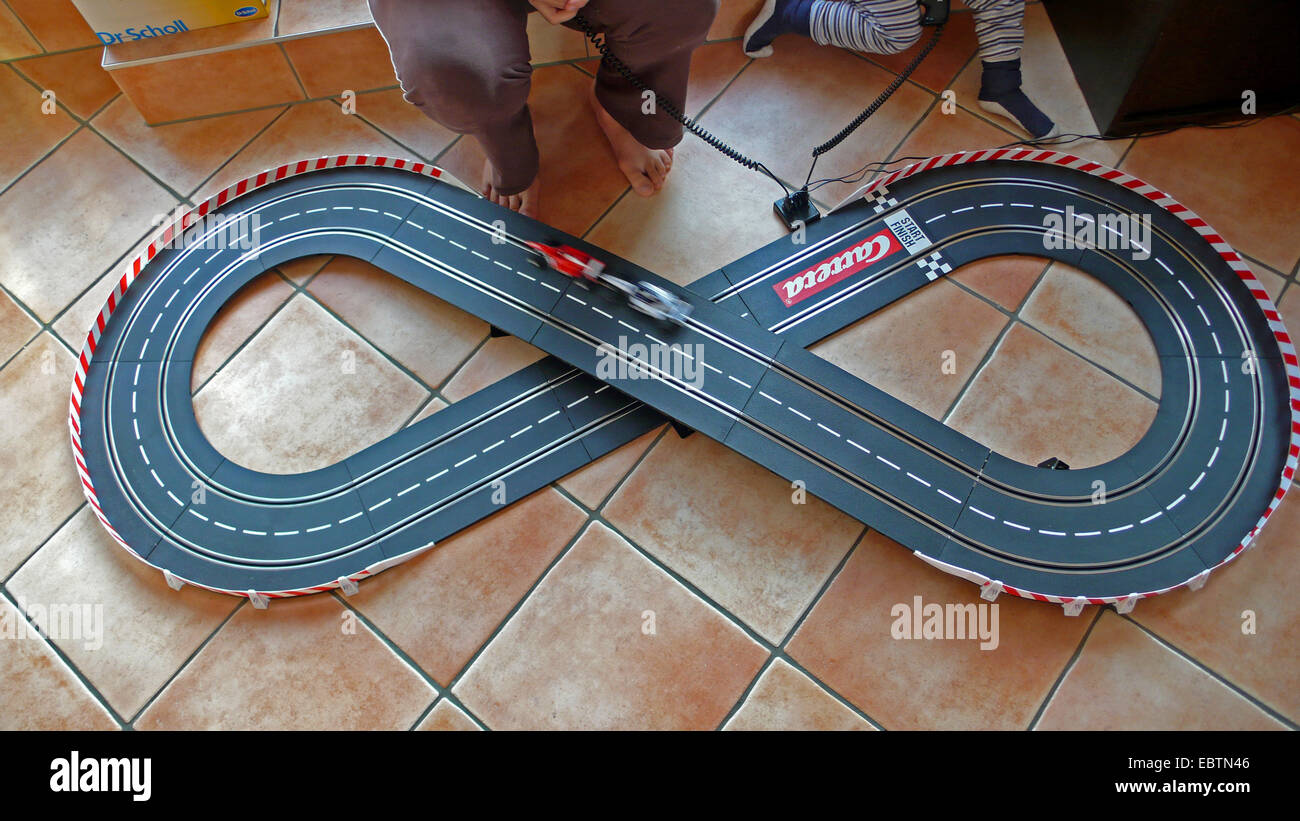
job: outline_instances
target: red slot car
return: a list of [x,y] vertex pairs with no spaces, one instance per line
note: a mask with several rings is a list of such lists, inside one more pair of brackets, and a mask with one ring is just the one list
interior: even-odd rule
[[603,262],[571,246],[553,246],[538,242],[526,241],[525,244],[534,252],[532,262],[539,267],[548,267],[571,277],[597,281],[605,266]]

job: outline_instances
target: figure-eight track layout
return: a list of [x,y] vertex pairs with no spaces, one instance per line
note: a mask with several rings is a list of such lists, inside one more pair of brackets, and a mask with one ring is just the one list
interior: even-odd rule
[[[430,165],[370,155],[324,157],[274,168],[227,188],[168,226],[123,275],[86,339],[75,377],[69,417],[76,464],[88,502],[113,538],[178,588],[186,583],[251,598],[254,603],[355,585],[499,509],[501,488],[512,502],[669,420],[717,440],[891,537],[934,566],[976,582],[990,600],[1002,591],[1062,605],[1073,615],[1087,602],[1130,609],[1138,599],[1185,585],[1194,588],[1250,545],[1291,484],[1300,451],[1300,374],[1293,346],[1269,298],[1244,261],[1204,221],[1151,185],[1084,159],[1044,150],[1002,149],[938,156],[878,179],[808,229],[803,245],[783,238],[683,288],[570,236],[563,243],[606,261],[607,271],[662,287],[694,308],[680,325],[654,321],[613,292],[530,264],[529,241],[554,241],[555,231],[452,186]],[[255,276],[291,258],[324,253],[359,257],[545,351],[549,357],[330,467],[291,476],[258,473],[222,457],[200,432],[191,397],[191,365],[204,330],[222,305]],[[1161,382],[1156,419],[1137,444],[1117,459],[1090,468],[1057,470],[1013,462],[805,350],[807,346],[965,264],[991,255],[1045,255],[1089,272],[1124,298],[1144,323],[1159,355]],[[1120,249],[1048,241],[1054,215],[1104,214],[1151,219],[1150,248],[1132,240]],[[219,209],[226,217],[258,217],[260,244],[214,250],[196,228]],[[703,379],[686,381],[671,357],[701,357]],[[601,360],[610,356],[633,378],[602,380]],[[656,344],[671,354],[647,362]]]

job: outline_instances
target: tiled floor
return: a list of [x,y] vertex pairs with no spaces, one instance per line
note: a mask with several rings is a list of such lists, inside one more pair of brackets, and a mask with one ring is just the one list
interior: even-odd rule
[[[1096,607],[1071,620],[1057,608],[1003,596],[996,650],[968,641],[904,641],[891,638],[894,605],[913,601],[978,603],[974,586],[933,569],[869,528],[815,499],[796,506],[786,482],[700,435],[682,440],[668,427],[649,434],[363,585],[357,596],[321,595],[255,610],[245,601],[188,588],[178,593],[111,543],[88,510],[76,484],[64,421],[74,351],[121,266],[147,239],[152,217],[269,165],[324,153],[384,152],[434,161],[472,181],[482,161],[478,146],[421,118],[393,88],[359,95],[354,117],[327,99],[149,128],[98,66],[98,51],[44,5],[3,0],[0,16],[0,103],[8,145],[0,158],[0,376],[0,624],[12,624],[30,603],[103,605],[103,642],[0,639],[0,728],[819,728],[1294,728],[1300,720],[1300,539],[1300,500],[1289,496],[1257,547],[1194,593],[1182,591],[1142,604],[1129,616]],[[324,466],[476,391],[541,355],[515,338],[489,338],[485,324],[352,258],[304,258],[267,272],[221,312],[194,367],[195,401],[203,429],[221,451],[247,466],[284,473]],[[1033,257],[1005,257],[973,265],[817,344],[815,352],[1017,460],[1097,464],[1124,450],[1144,432],[1160,397],[1151,344],[1121,299],[1077,271]],[[681,144],[667,189],[650,201],[631,196],[583,100],[594,64],[570,34],[534,27],[556,59],[536,68],[532,98],[543,157],[543,218],[683,284],[783,233],[771,212],[772,186],[692,139]],[[1290,182],[1300,177],[1300,119],[1277,118],[1237,131],[1184,130],[1164,137],[1079,145],[1078,152],[1149,179],[1207,217],[1252,263],[1293,329],[1300,329],[1298,195]],[[709,43],[697,52],[688,107],[709,129],[798,178],[808,144],[828,136],[890,80],[908,56],[864,57],[782,39],[772,60],[747,61],[737,43],[755,0],[725,2]],[[818,170],[840,174],[863,161],[1003,144],[1017,137],[972,104],[978,75],[970,17],[959,10],[938,50],[877,116]],[[1031,5],[1025,59],[1028,88],[1069,131],[1094,128],[1044,12]],[[941,114],[938,93],[955,89],[958,112]],[[56,113],[41,114],[41,89],[57,91]],[[950,351],[956,368],[940,376],[934,363]]]

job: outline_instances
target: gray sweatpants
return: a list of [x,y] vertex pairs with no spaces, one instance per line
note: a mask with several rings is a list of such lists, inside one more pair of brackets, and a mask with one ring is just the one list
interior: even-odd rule
[[[475,136],[495,169],[494,187],[502,194],[518,193],[531,184],[538,170],[538,151],[527,101],[531,76],[530,53],[526,32],[527,14],[534,9],[526,0],[368,0],[372,15],[387,44],[406,100],[450,130]],[[593,0],[580,12],[596,30],[604,34],[612,52],[648,86],[683,110],[692,51],[703,42],[717,10],[719,0]],[[642,114],[642,94],[603,61],[596,74],[596,96],[605,109],[646,147],[664,149],[678,144],[683,128],[656,105],[653,114]]]

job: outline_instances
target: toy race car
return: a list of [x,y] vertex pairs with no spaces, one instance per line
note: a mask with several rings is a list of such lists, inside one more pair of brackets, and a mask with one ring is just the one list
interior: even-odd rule
[[568,276],[593,282],[600,282],[605,267],[604,263],[577,249],[567,246],[555,246],[533,241],[524,242],[532,251],[531,260],[536,267],[553,269]]
[[670,322],[681,325],[690,313],[692,306],[661,287],[639,280],[628,298],[630,307],[660,321]]
[[537,242],[525,241],[531,251],[533,264],[541,268],[548,267],[579,280],[599,283],[624,295],[632,308],[660,321],[682,324],[691,311],[691,305],[663,288],[643,281],[633,283],[607,273],[603,262],[571,246],[558,246]]

